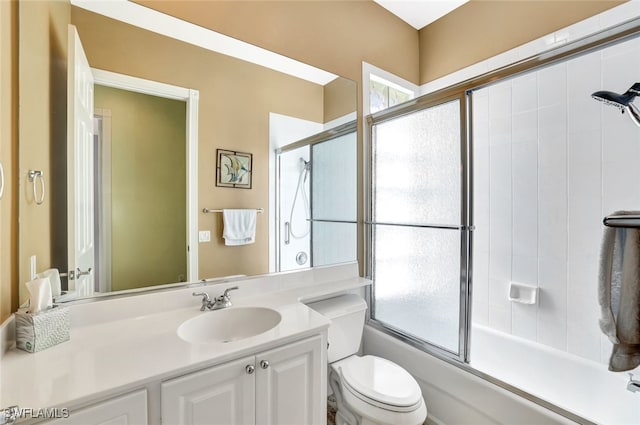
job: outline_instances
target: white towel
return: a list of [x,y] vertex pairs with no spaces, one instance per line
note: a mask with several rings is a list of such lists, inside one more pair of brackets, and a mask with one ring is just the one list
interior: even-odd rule
[[257,210],[253,209],[223,209],[223,221],[224,225],[223,236],[225,240],[225,245],[232,246],[251,244],[255,242],[256,222]]
[[[600,263],[598,296],[601,309],[600,328],[614,345],[609,364],[609,371],[621,371],[630,370],[640,365],[640,230],[632,228],[611,228],[607,227],[604,231],[601,250]],[[630,214],[630,212],[615,212],[616,215]]]

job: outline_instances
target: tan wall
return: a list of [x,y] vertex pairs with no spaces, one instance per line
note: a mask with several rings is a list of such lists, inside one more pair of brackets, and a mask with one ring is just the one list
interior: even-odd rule
[[[371,0],[359,0],[262,1],[134,0],[146,6],[309,64],[357,82],[358,88],[358,119],[362,120],[362,61],[368,62],[417,84],[419,80],[419,36],[415,29]],[[363,242],[364,229],[361,224],[358,229],[358,254],[362,275],[364,248]],[[363,135],[358,131],[358,169],[362,170]],[[358,197],[358,216],[361,221],[364,216],[362,197]],[[362,186],[364,176],[359,172],[357,185]]]
[[325,123],[357,111],[357,102],[355,82],[344,78],[338,78],[324,86],[324,121]]
[[335,1],[331,0],[287,1],[252,1],[136,0],[140,4],[203,26],[238,39],[245,41],[359,82],[362,74],[362,60],[373,64],[412,82],[418,83],[418,35],[415,29],[370,0]]
[[18,280],[17,254],[18,211],[17,193],[15,189],[17,178],[17,131],[18,127],[17,104],[18,89],[17,85],[18,5],[16,1],[0,1],[0,161],[3,165],[5,182],[3,198],[0,202],[0,324],[17,308],[18,299],[17,285],[13,285]]
[[[19,94],[20,98],[19,121],[20,149],[19,172],[19,206],[20,216],[19,239],[19,282],[22,286],[29,278],[29,256],[37,255],[38,272],[55,265],[60,265],[60,258],[65,258],[66,254],[52,244],[49,236],[59,232],[66,234],[66,217],[54,214],[55,206],[60,203],[66,204],[65,193],[66,177],[53,152],[66,152],[66,95],[67,27],[70,21],[70,4],[66,1],[51,2],[35,1],[19,1],[19,28],[20,40],[19,63]],[[35,205],[27,177],[28,169],[44,170],[47,195],[43,205]],[[26,299],[26,291],[20,291],[21,301]]]
[[614,7],[625,2],[608,0],[600,1],[558,1],[500,1],[472,0],[444,17],[420,30],[420,84],[423,84],[546,35]]
[[186,102],[96,85],[94,103],[95,108],[106,109],[111,112],[111,191],[111,274],[113,291],[183,281],[187,278],[186,222]]
[[[198,155],[199,185],[198,208],[268,208],[268,155],[269,113],[273,112],[318,122],[323,122],[323,87],[308,82],[155,34],[72,7],[72,21],[77,27],[91,66],[125,74],[199,90],[199,140]],[[199,214],[199,230],[212,230],[212,242],[199,244],[199,277],[204,278],[234,274],[255,274],[268,272],[268,213],[258,215],[256,244],[233,247],[224,246],[222,238],[222,214]],[[216,148],[252,153],[254,162],[252,190],[215,187]]]

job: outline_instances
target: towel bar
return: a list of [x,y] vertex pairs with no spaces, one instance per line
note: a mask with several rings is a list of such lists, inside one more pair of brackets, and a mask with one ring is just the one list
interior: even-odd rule
[[640,228],[640,215],[632,214],[626,215],[609,215],[603,219],[603,224],[608,227],[636,228]]
[[[223,209],[213,209],[203,208],[202,212],[205,213],[222,213],[223,211]],[[264,212],[264,208],[256,208],[257,213],[260,214]]]

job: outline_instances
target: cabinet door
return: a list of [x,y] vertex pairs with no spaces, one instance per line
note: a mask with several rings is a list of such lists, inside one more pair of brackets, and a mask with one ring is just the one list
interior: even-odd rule
[[322,337],[318,336],[262,353],[256,356],[256,423],[260,425],[318,425],[326,423],[326,360],[322,346]]
[[76,411],[71,411],[68,418],[52,420],[45,422],[48,425],[145,425],[148,423],[147,416],[147,394],[146,390],[139,390],[139,391],[104,401]]
[[246,366],[255,366],[255,358],[251,356],[170,380],[162,383],[161,388],[161,401],[162,423],[170,425],[253,425],[255,420],[255,373],[247,373]]

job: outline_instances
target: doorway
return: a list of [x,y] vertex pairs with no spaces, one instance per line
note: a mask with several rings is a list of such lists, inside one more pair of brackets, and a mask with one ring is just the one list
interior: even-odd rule
[[190,90],[104,71],[92,69],[95,80],[95,188],[96,292],[106,292],[128,290],[153,285],[197,280],[197,172],[195,158],[197,154],[197,91]]

